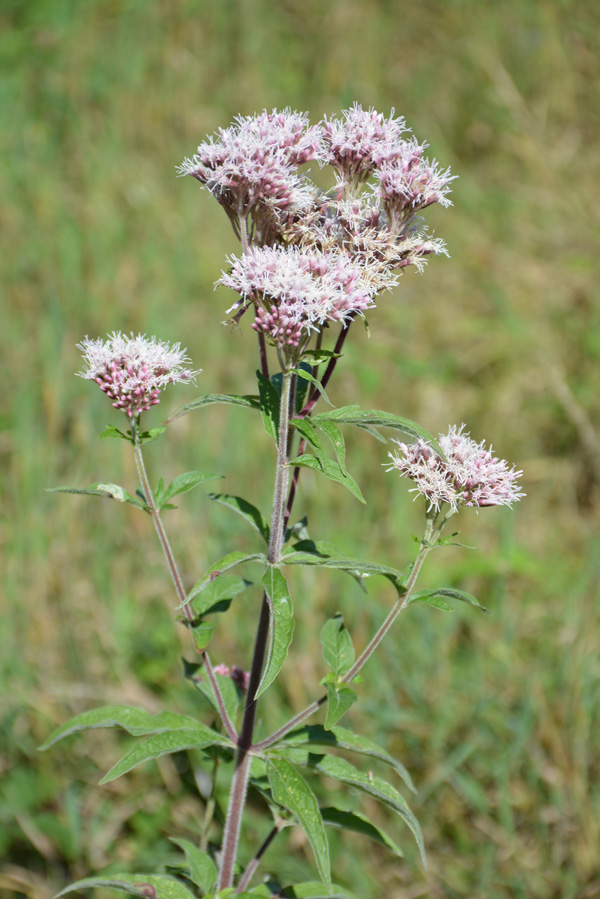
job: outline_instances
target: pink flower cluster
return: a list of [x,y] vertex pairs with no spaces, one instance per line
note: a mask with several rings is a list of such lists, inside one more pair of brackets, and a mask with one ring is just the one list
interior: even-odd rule
[[510,506],[525,495],[519,489],[517,480],[522,474],[506,462],[493,456],[491,446],[488,450],[483,442],[477,444],[463,430],[465,426],[458,428],[452,426],[447,435],[440,435],[439,444],[447,459],[442,459],[429,444],[421,439],[411,445],[395,440],[403,453],[388,453],[392,461],[387,470],[395,469],[415,482],[416,486],[412,491],[425,497],[428,503],[428,509],[439,509],[443,503],[447,503],[455,513],[461,506],[481,507],[503,505]]
[[[179,166],[179,174],[189,174],[201,182],[225,208],[243,245],[268,246],[283,244],[327,250],[340,249],[361,265],[372,269],[370,277],[379,284],[378,291],[394,284],[392,273],[412,263],[422,268],[428,255],[446,253],[443,241],[431,239],[416,213],[432,204],[451,205],[448,196],[454,176],[423,156],[426,146],[410,136],[404,118],[388,117],[356,104],[336,118],[325,119],[311,128],[307,115],[289,110],[264,112],[256,116],[239,117],[230,128],[220,129],[217,135],[199,146],[196,155]],[[311,160],[333,167],[338,182],[329,196],[319,192],[307,176],[298,173],[298,166]]]
[[114,408],[122,410],[130,419],[159,403],[161,390],[168,384],[183,381],[192,381],[199,372],[186,369],[184,365],[190,361],[178,343],[172,346],[153,337],[149,339],[140,334],[127,336],[115,331],[106,340],[85,338],[77,347],[83,352],[86,368],[78,376],[95,381],[111,400]]
[[256,330],[264,332],[276,347],[293,349],[308,341],[312,332],[320,329],[328,322],[345,322],[373,305],[373,289],[365,279],[363,270],[342,253],[306,252],[298,248],[261,247],[252,248],[240,258],[230,257],[231,271],[223,275],[219,282],[240,294],[241,298],[229,311],[236,310],[239,316],[250,302],[256,306],[256,317],[252,326]]
[[324,119],[321,124],[321,144],[320,159],[337,170],[346,182],[358,184],[367,180],[381,165],[394,162],[402,152],[403,143],[402,135],[408,131],[404,118],[395,118],[393,109],[389,119],[372,109],[365,111],[357,103],[352,108],[342,112],[342,119]]
[[264,112],[256,116],[238,117],[230,128],[219,129],[218,135],[201,144],[192,159],[186,158],[178,170],[180,174],[193,176],[211,192],[228,213],[237,231],[241,220],[251,215],[260,231],[267,231],[273,213],[300,212],[312,202],[314,191],[297,173],[298,166],[318,156],[320,142],[319,128],[309,127],[307,115],[288,110]]

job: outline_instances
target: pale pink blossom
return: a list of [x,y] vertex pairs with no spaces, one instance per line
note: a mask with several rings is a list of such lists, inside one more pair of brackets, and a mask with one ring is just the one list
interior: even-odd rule
[[86,367],[83,371],[76,373],[82,378],[94,380],[112,401],[113,407],[122,410],[130,419],[160,402],[160,392],[170,383],[193,381],[199,371],[192,371],[185,367],[190,360],[178,342],[172,346],[154,337],[149,339],[140,334],[127,336],[114,331],[106,340],[85,338],[77,347],[82,351]]
[[322,145],[321,158],[323,162],[330,165],[338,171],[345,183],[356,184],[367,180],[376,169],[383,164],[394,161],[402,151],[402,134],[408,131],[403,117],[394,118],[394,110],[388,119],[373,109],[365,110],[356,102],[353,107],[343,111],[341,119],[334,118],[329,120],[325,117],[321,124]]
[[374,289],[365,278],[363,269],[343,253],[325,253],[318,250],[304,251],[297,248],[252,248],[240,258],[230,257],[231,271],[223,274],[219,282],[239,293],[241,298],[229,309],[240,314],[250,303],[256,306],[255,329],[266,333],[273,343],[280,347],[296,347],[307,342],[312,332],[317,331],[327,322],[346,322],[373,306]]
[[274,217],[304,210],[311,204],[315,188],[297,173],[298,166],[316,157],[319,147],[319,132],[317,127],[309,127],[307,115],[286,109],[282,111],[275,110],[248,117],[239,116],[229,128],[219,130],[218,134],[201,144],[192,159],[186,158],[178,170],[180,174],[193,176],[210,191],[226,210],[235,227],[239,232],[240,220],[251,216],[262,242],[274,237]]
[[461,506],[481,507],[503,505],[510,506],[525,495],[519,489],[517,480],[522,474],[504,460],[499,459],[492,454],[492,448],[487,449],[484,442],[477,443],[462,431],[465,426],[452,426],[447,434],[439,436],[439,444],[445,455],[446,461],[438,455],[431,445],[421,439],[410,445],[395,439],[402,453],[388,453],[392,461],[387,470],[395,469],[415,482],[416,486],[411,492],[423,495],[427,501],[429,510],[440,508],[443,503],[447,503],[455,513]]

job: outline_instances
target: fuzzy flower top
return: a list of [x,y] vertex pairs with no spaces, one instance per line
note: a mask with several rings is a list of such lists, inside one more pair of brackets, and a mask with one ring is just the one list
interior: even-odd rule
[[253,326],[255,330],[264,332],[274,345],[280,348],[295,348],[306,343],[311,333],[320,329],[327,322],[345,322],[373,305],[372,297],[373,289],[365,279],[363,270],[342,253],[304,252],[297,248],[276,248],[264,247],[251,249],[240,258],[230,257],[231,271],[223,274],[219,282],[239,293],[241,298],[229,311],[242,312],[250,303],[255,305],[257,312]]
[[159,402],[160,391],[168,384],[183,381],[193,381],[199,371],[192,371],[185,367],[190,360],[178,342],[172,346],[153,337],[149,339],[140,334],[127,336],[114,331],[106,340],[85,338],[77,347],[82,351],[86,367],[78,376],[95,381],[111,400],[114,407],[121,410],[131,419]]
[[296,173],[297,166],[317,157],[320,141],[319,128],[309,127],[307,115],[286,109],[282,111],[275,110],[254,116],[238,116],[229,128],[219,130],[218,134],[201,144],[192,159],[186,158],[177,171],[182,175],[191,175],[203,184],[225,209],[237,230],[240,219],[251,215],[265,239],[270,231],[271,219],[274,213],[300,212],[312,203],[314,188]]
[[428,503],[428,509],[439,509],[442,503],[447,503],[455,513],[461,506],[480,507],[502,505],[510,506],[525,495],[519,489],[517,480],[522,474],[506,462],[493,456],[491,446],[488,450],[483,441],[478,444],[463,431],[465,425],[460,427],[452,426],[447,435],[440,435],[439,443],[448,461],[438,456],[432,447],[422,439],[411,445],[395,440],[402,452],[388,453],[392,461],[387,470],[395,469],[415,482],[416,486],[412,491],[424,496]]

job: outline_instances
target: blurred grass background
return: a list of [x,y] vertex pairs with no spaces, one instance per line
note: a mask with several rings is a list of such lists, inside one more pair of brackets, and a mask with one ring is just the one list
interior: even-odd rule
[[[430,871],[422,872],[407,835],[375,805],[360,806],[402,841],[407,859],[399,862],[374,845],[332,834],[335,878],[365,899],[587,897],[600,896],[599,419],[600,304],[599,300],[600,138],[598,4],[578,2],[435,0],[417,4],[387,0],[181,0],[177,3],[130,0],[3,0],[0,63],[2,346],[5,384],[1,404],[3,598],[1,614],[0,895],[47,899],[71,880],[105,869],[152,871],[179,858],[167,837],[197,834],[204,808],[186,758],[166,758],[99,789],[96,782],[129,744],[110,732],[94,732],[39,754],[35,748],[59,722],[94,705],[117,702],[194,712],[199,697],[181,683],[179,658],[188,646],[172,622],[175,599],[149,522],[128,506],[43,493],[45,486],[109,479],[134,488],[135,472],[125,445],[95,439],[107,422],[119,424],[101,393],[72,375],[81,365],[76,342],[115,329],[147,332],[188,346],[203,392],[249,392],[256,361],[254,334],[220,328],[230,297],[212,286],[235,242],[222,211],[192,179],[176,180],[174,166],[234,115],[290,105],[317,120],[357,101],[388,113],[393,106],[456,174],[453,208],[432,210],[429,219],[453,257],[433,260],[424,276],[410,272],[370,317],[371,339],[356,329],[331,392],[335,401],[405,413],[435,433],[461,421],[525,471],[526,498],[515,511],[493,509],[460,518],[461,540],[477,550],[450,549],[430,559],[421,586],[451,584],[473,591],[491,611],[484,617],[465,607],[448,616],[423,608],[406,615],[365,675],[360,704],[347,720],[383,743],[413,772],[419,792],[413,804],[425,831]],[[421,513],[399,481],[382,472],[387,450],[366,435],[349,433],[349,463],[370,502],[364,509],[346,492],[304,473],[296,512],[308,512],[314,536],[332,539],[348,551],[402,567],[410,559]],[[147,454],[151,471],[170,477],[193,467],[228,475],[222,488],[268,508],[272,479],[262,471],[271,448],[245,411],[215,407],[180,420]],[[381,584],[367,597],[342,576],[307,573],[295,581],[299,623],[283,687],[263,710],[266,729],[312,699],[323,672],[312,647],[324,617],[341,609],[362,646],[392,600]],[[254,545],[242,522],[209,503],[203,489],[185,498],[167,522],[189,583],[224,550]],[[212,656],[247,666],[251,623],[259,594],[239,598],[240,618],[219,631]],[[273,868],[291,877],[312,875],[311,851],[294,829],[270,850]],[[192,388],[168,394],[152,421],[199,393]],[[266,821],[257,816],[250,825],[242,857],[265,835]]]

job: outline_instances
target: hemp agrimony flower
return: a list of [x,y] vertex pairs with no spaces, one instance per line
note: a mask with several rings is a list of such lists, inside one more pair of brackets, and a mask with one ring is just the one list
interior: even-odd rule
[[298,166],[317,157],[321,136],[317,127],[309,127],[307,115],[288,110],[264,112],[256,116],[236,117],[235,123],[200,145],[192,159],[186,158],[178,170],[181,175],[191,175],[203,184],[225,209],[238,235],[245,229],[241,222],[252,216],[252,228],[261,243],[271,242],[277,235],[275,221],[279,215],[303,211],[313,203],[315,188],[295,172]]
[[421,439],[416,443],[408,445],[398,440],[392,441],[398,444],[403,454],[393,452],[388,454],[393,461],[387,470],[395,469],[415,482],[416,486],[412,491],[424,496],[428,503],[428,510],[437,509],[444,503],[448,503],[454,513],[462,506],[480,507],[503,505],[510,506],[525,495],[519,491],[516,481],[522,474],[506,462],[493,456],[491,447],[487,449],[484,442],[477,443],[463,432],[464,424],[459,428],[451,427],[447,435],[440,435],[439,444],[447,459],[442,459],[428,443]]
[[113,408],[122,410],[130,419],[158,404],[161,390],[168,384],[182,381],[191,382],[200,371],[192,371],[184,367],[190,360],[178,342],[172,346],[154,337],[150,339],[141,334],[128,336],[114,331],[107,340],[86,338],[77,346],[83,353],[87,368],[76,374],[83,378],[94,380],[112,401]]
[[364,276],[364,271],[344,253],[304,252],[297,248],[252,248],[240,258],[233,257],[228,260],[232,264],[231,272],[222,276],[218,283],[229,286],[243,297],[229,311],[237,310],[239,316],[251,302],[256,306],[256,317],[252,326],[255,330],[264,332],[273,344],[280,348],[296,348],[307,343],[311,333],[320,330],[326,322],[346,322],[373,305],[373,288]]

